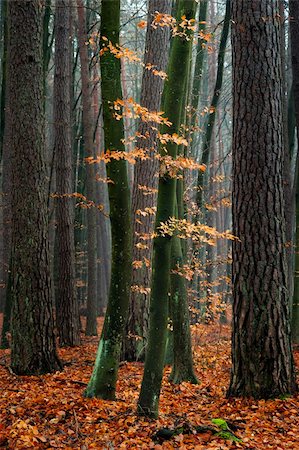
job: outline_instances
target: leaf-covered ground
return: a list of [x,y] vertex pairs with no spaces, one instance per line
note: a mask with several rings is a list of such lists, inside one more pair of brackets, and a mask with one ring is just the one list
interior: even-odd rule
[[[9,371],[9,351],[0,350],[0,448],[15,449],[37,448],[42,449],[156,449],[224,450],[233,448],[291,450],[299,449],[299,397],[265,401],[243,400],[226,400],[225,394],[229,381],[230,359],[229,339],[230,331],[228,326],[222,327],[218,325],[201,325],[193,331],[196,369],[200,384],[192,385],[185,383],[179,386],[173,385],[166,380],[170,369],[166,369],[161,396],[159,420],[147,420],[137,417],[135,412],[142,374],[142,363],[121,364],[117,393],[118,402],[111,402],[94,399],[86,399],[81,396],[91,373],[97,346],[97,338],[83,338],[83,346],[76,348],[59,350],[60,355],[66,366],[62,372],[38,377],[17,377]],[[224,419],[234,430],[235,435],[243,442],[232,442],[207,431],[195,433],[195,425],[212,426],[212,419]],[[190,429],[190,434],[179,434],[164,442],[153,441],[153,435],[163,427],[176,428],[182,425]],[[299,352],[294,352],[298,366],[299,360]]]

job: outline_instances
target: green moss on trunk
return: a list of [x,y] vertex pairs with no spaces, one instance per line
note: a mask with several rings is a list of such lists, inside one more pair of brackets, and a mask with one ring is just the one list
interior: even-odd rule
[[[154,270],[152,282],[152,290],[150,306],[150,323],[148,345],[141,391],[138,403],[138,414],[157,418],[165,355],[165,347],[167,334],[169,281],[171,246],[172,236],[163,237],[158,234],[154,241]],[[168,80],[165,84],[164,93],[164,104],[165,114],[172,123],[170,129],[162,130],[171,133],[179,133],[181,111],[185,96],[185,88],[189,60],[191,56],[192,39],[190,40],[176,36],[172,44],[168,70]],[[156,226],[157,231],[161,222],[165,222],[174,215],[176,188],[176,179],[172,178],[166,172],[159,180]],[[179,0],[177,10],[177,18],[179,21],[184,14],[188,20],[195,17],[196,2],[189,0]],[[177,145],[170,143],[167,147],[167,154],[175,159],[177,155]],[[166,154],[162,151],[162,155]]]
[[[132,261],[132,244],[130,206],[130,194],[127,175],[127,166],[125,160],[112,160],[107,165],[107,174],[112,183],[109,183],[110,214],[112,238],[112,266],[110,291],[105,320],[93,373],[85,393],[86,397],[95,397],[114,400],[122,339],[127,315],[129,301]],[[106,52],[101,59],[101,64],[104,130],[105,138],[105,149],[112,151],[125,150],[122,141],[124,134],[123,121],[115,121],[111,107],[111,102],[122,97],[120,73],[120,60],[114,57],[110,52]],[[101,36],[106,38],[115,45],[119,40],[120,1],[102,0]],[[102,40],[103,45],[108,41]]]

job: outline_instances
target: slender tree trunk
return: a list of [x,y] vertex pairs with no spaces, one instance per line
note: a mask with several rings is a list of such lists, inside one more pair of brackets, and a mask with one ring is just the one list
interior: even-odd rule
[[[12,316],[12,339],[11,366],[16,374],[39,374],[58,370],[61,366],[56,353],[53,318],[53,305],[51,297],[47,211],[47,195],[44,128],[44,108],[42,42],[42,29],[43,5],[37,0],[26,2],[19,0],[9,1],[9,44],[8,48],[10,81],[8,94],[11,118],[10,124],[13,131],[11,135],[12,169],[12,237],[11,292],[13,305]],[[15,39],[15,30],[18,30],[18,39]]]
[[73,156],[71,142],[71,103],[70,54],[70,0],[56,0],[55,29],[55,49],[54,98],[54,151],[56,162],[56,191],[57,195],[56,212],[56,229],[58,269],[58,284],[56,302],[56,319],[60,345],[67,346],[72,346],[80,344],[79,316],[75,284],[75,257],[74,234],[74,200],[71,195],[73,191]]
[[280,24],[276,0],[261,0],[257,2],[233,1],[232,16],[233,81],[233,234],[240,239],[233,242],[233,302],[232,371],[228,396],[246,396],[258,398],[269,398],[293,393],[296,388],[290,334],[290,325],[285,244],[285,223],[283,189],[283,125],[280,44]]
[[[107,174],[112,183],[109,184],[110,215],[112,239],[112,267],[110,291],[104,325],[100,341],[93,373],[85,393],[86,397],[97,397],[107,399],[114,399],[117,379],[122,340],[126,322],[129,302],[132,264],[132,235],[130,209],[130,191],[128,182],[127,165],[124,160],[118,160],[113,158],[113,152],[120,150],[125,151],[123,142],[124,134],[123,121],[116,121],[111,110],[111,103],[122,98],[120,60],[114,57],[115,56],[107,50],[101,57],[101,87],[102,91],[105,149],[112,152],[112,159],[107,165]],[[102,0],[101,29],[101,42],[104,48],[107,43],[107,39],[114,45],[119,43],[120,11],[120,1]]]
[[[94,145],[93,138],[94,122],[93,118],[91,84],[90,80],[88,52],[86,43],[88,40],[86,32],[85,15],[85,10],[82,0],[77,0],[78,22],[78,36],[81,67],[82,98],[83,112],[83,130],[85,157],[94,157]],[[87,246],[88,264],[88,281],[87,304],[87,312],[86,335],[97,335],[97,247],[96,224],[96,209],[92,206],[87,209],[87,236],[88,242]],[[89,201],[95,202],[95,168],[94,164],[86,163],[86,196]]]
[[[159,180],[157,213],[156,220],[156,229],[158,233],[154,240],[153,277],[152,281],[150,322],[149,335],[142,386],[138,403],[138,414],[156,417],[158,413],[158,408],[163,372],[167,331],[168,311],[169,276],[170,272],[171,236],[162,236],[159,232],[160,222],[166,223],[174,214],[176,190],[176,179],[165,173],[160,176]],[[165,99],[164,104],[165,114],[172,123],[167,133],[179,133],[182,104],[185,98],[185,87],[192,47],[192,40],[176,36],[173,41],[168,68],[168,79],[165,85],[164,95]],[[189,0],[179,0],[177,6],[177,20],[184,16],[189,20],[195,17],[196,2]],[[167,144],[167,155],[175,159],[177,155],[177,146],[174,142]],[[165,150],[162,150],[162,155],[165,156]]]
[[[123,347],[123,359],[130,361],[143,360],[144,356],[148,330],[149,302],[149,292],[151,275],[152,241],[151,237],[154,227],[154,214],[149,214],[143,217],[137,212],[155,207],[157,197],[156,193],[158,186],[158,173],[159,165],[155,155],[157,151],[157,132],[155,128],[156,124],[140,121],[138,132],[147,138],[138,138],[136,147],[145,150],[150,159],[145,160],[137,159],[134,170],[134,179],[132,201],[133,238],[133,261],[139,261],[143,264],[141,268],[133,269],[132,280],[133,289],[131,293],[128,322]],[[162,14],[171,14],[171,0],[149,0],[147,32],[144,65],[150,64],[160,71],[165,71],[168,59],[169,37],[169,29],[160,27],[156,29],[152,27],[154,16],[157,11]],[[153,112],[158,112],[160,109],[164,80],[148,69],[144,68],[141,93],[141,105]],[[142,246],[138,246],[141,242]]]
[[[196,384],[198,382],[194,373],[193,364],[190,325],[186,279],[179,272],[182,268],[185,262],[185,258],[182,249],[182,241],[175,235],[172,240],[171,255],[171,297],[170,299],[172,312],[173,332],[173,355],[174,355],[172,372],[170,376],[170,380],[177,384],[185,381]],[[180,219],[184,219],[183,206],[183,184],[182,180],[177,180],[177,198],[176,217]]]
[[[209,163],[210,155],[210,151],[216,117],[216,111],[218,106],[222,88],[223,80],[225,55],[230,26],[231,12],[231,0],[226,0],[226,9],[223,27],[220,41],[218,57],[217,75],[212,100],[210,106],[210,110],[206,124],[202,150],[201,163],[206,165]],[[203,196],[203,185],[206,172],[199,171],[198,175],[197,188],[197,205],[199,210],[202,210]]]

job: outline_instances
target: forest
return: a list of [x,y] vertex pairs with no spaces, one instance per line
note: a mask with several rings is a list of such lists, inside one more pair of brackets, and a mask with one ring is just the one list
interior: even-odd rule
[[299,345],[299,0],[0,0],[0,430],[0,449],[179,449],[183,450],[270,449],[299,449],[299,402],[298,387]]

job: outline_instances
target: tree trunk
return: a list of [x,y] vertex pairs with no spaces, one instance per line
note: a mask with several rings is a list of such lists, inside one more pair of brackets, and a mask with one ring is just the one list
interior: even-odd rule
[[[289,0],[290,23],[291,53],[293,80],[292,92],[293,94],[293,104],[295,111],[295,117],[297,130],[298,152],[299,155],[299,136],[298,132],[299,128],[299,4],[297,0]],[[292,335],[294,343],[299,344],[299,172],[299,158],[297,154],[297,164],[294,184],[296,191],[296,230],[295,253],[294,292],[292,311]]]
[[[172,240],[171,255],[171,296],[170,300],[172,313],[173,333],[173,368],[169,378],[174,383],[178,384],[184,381],[196,384],[198,382],[193,368],[192,347],[191,341],[190,322],[188,303],[186,279],[179,272],[182,268],[185,262],[184,255],[182,249],[182,241],[175,235]],[[183,184],[182,180],[177,180],[177,198],[176,217],[180,219],[184,219],[183,210]],[[181,207],[177,207],[180,202]]]
[[[130,291],[132,263],[132,235],[130,209],[130,191],[128,181],[126,160],[118,160],[113,158],[113,152],[125,150],[123,142],[124,134],[123,120],[116,121],[111,110],[111,104],[118,99],[122,99],[120,60],[114,57],[114,55],[107,50],[101,57],[101,89],[102,89],[105,150],[109,150],[112,154],[111,160],[107,165],[107,176],[113,182],[109,184],[110,215],[112,239],[112,266],[110,291],[104,325],[100,341],[93,373],[85,393],[86,397],[97,397],[105,399],[114,399],[118,372],[121,345],[127,317]],[[103,48],[107,43],[107,39],[114,45],[119,43],[120,11],[120,1],[102,0],[101,33]]]
[[74,200],[71,195],[73,191],[73,158],[71,142],[71,103],[70,54],[70,0],[56,0],[55,29],[55,49],[54,98],[54,151],[56,162],[56,191],[57,195],[56,206],[56,226],[58,277],[58,284],[56,302],[56,319],[60,345],[65,346],[74,346],[80,344],[80,336],[78,310],[75,283],[75,257],[74,234]]
[[[62,367],[56,354],[51,293],[47,213],[47,184],[45,156],[43,70],[42,47],[42,29],[43,5],[37,0],[26,2],[19,0],[9,1],[9,44],[8,48],[10,81],[8,97],[10,106],[11,120],[12,184],[12,256],[11,273],[12,281],[11,292],[13,305],[12,316],[12,338],[11,365],[14,373],[35,375],[58,370]],[[18,30],[18,39],[14,39],[16,30]]]
[[[216,117],[216,113],[221,93],[223,81],[225,55],[230,26],[231,12],[231,0],[226,0],[226,9],[223,27],[220,42],[218,56],[217,75],[208,117],[205,129],[205,133],[203,141],[201,164],[208,165],[210,157],[210,151]],[[201,210],[203,203],[203,191],[204,179],[208,173],[206,172],[199,171],[197,185],[197,205],[199,210]]]
[[[94,157],[94,148],[93,135],[94,125],[92,105],[91,80],[90,81],[88,52],[86,43],[88,40],[86,32],[85,15],[85,10],[82,0],[77,0],[78,22],[78,33],[79,49],[81,65],[81,71],[83,118],[83,130],[85,157]],[[96,207],[90,206],[87,211],[87,236],[88,242],[87,246],[88,264],[88,279],[87,308],[86,336],[97,335],[97,247],[96,224]],[[86,163],[86,194],[88,201],[95,202],[95,168],[94,164]]]
[[289,312],[285,242],[285,227],[283,185],[283,161],[284,157],[280,41],[280,24],[276,0],[265,0],[250,2],[246,0],[233,1],[232,16],[233,85],[233,234],[239,238],[233,242],[233,312],[232,365],[231,380],[227,396],[242,396],[258,398],[268,398],[293,393],[296,387],[290,335]]
[[[167,172],[159,177],[159,181],[156,226],[158,234],[154,241],[153,273],[150,310],[150,327],[143,379],[138,405],[138,414],[148,416],[157,417],[163,372],[167,331],[170,263],[171,246],[172,240],[170,235],[162,236],[158,230],[161,222],[165,223],[174,215],[176,188],[176,180]],[[185,97],[186,78],[188,73],[189,60],[191,56],[192,39],[176,36],[172,44],[168,70],[168,79],[165,84],[164,95],[164,103],[165,115],[173,123],[168,129],[163,131],[170,134],[179,133],[181,112],[182,107]],[[196,2],[189,0],[179,0],[177,6],[177,20],[184,16],[189,20],[195,17]],[[175,159],[177,155],[177,145],[172,142],[167,145],[167,155]],[[162,156],[166,156],[165,150],[162,149]]]
[[[132,278],[132,286],[137,287],[131,291],[128,322],[126,329],[126,333],[123,345],[123,359],[130,361],[142,360],[144,359],[148,328],[149,304],[149,297],[148,290],[150,286],[152,250],[152,235],[154,227],[154,214],[149,214],[144,217],[136,213],[156,206],[158,182],[158,173],[159,165],[155,155],[157,151],[157,133],[155,129],[156,123],[140,121],[138,131],[142,137],[147,135],[147,139],[137,138],[136,148],[145,150],[150,159],[145,160],[137,159],[134,170],[134,179],[132,199],[133,245],[133,261],[142,261],[142,268],[133,269]],[[165,71],[168,58],[169,36],[169,27],[163,28],[159,26],[155,30],[152,26],[155,13],[171,14],[171,0],[150,0],[149,4],[146,43],[144,62],[145,66],[149,64],[154,66],[159,71]],[[164,83],[162,78],[156,75],[150,70],[144,68],[141,93],[141,105],[153,112],[158,112],[160,109],[162,92]],[[142,243],[143,247],[139,248],[138,243]],[[146,190],[141,188],[145,186]]]

